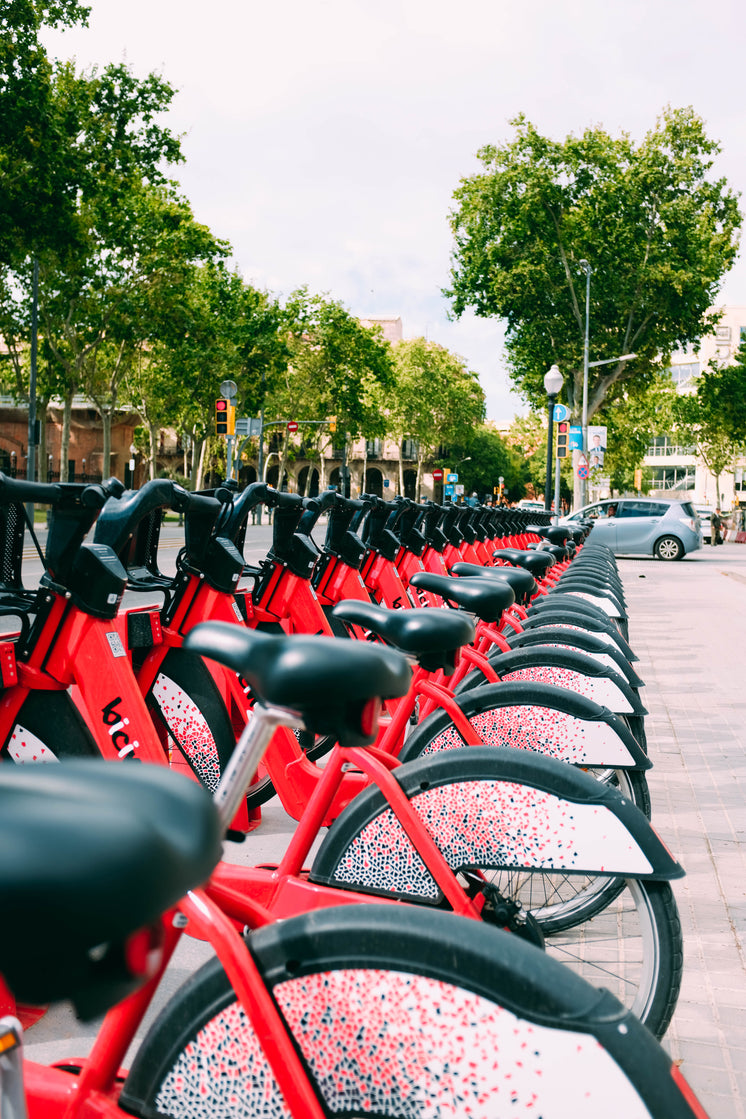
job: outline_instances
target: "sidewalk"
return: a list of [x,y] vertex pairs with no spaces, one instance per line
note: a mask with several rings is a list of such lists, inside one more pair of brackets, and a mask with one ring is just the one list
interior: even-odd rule
[[687,871],[687,877],[674,885],[683,927],[685,950],[684,978],[679,1003],[665,1042],[712,1119],[744,1119],[746,1112],[746,854],[746,693],[743,682],[746,659],[746,549],[728,543],[717,549],[707,547],[679,563],[619,559],[630,616],[630,643],[640,658],[638,669],[647,685],[642,696],[649,712],[645,727],[654,768],[649,775],[655,827]]

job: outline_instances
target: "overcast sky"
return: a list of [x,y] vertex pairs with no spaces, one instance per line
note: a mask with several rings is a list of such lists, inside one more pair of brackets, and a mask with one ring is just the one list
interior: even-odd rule
[[[77,58],[80,66],[126,61],[139,77],[156,69],[178,89],[168,124],[183,135],[186,163],[175,172],[197,218],[230,243],[244,279],[283,298],[304,283],[314,292],[327,292],[357,316],[402,316],[405,337],[425,336],[462,355],[482,380],[490,418],[507,421],[523,406],[510,391],[503,358],[500,323],[468,316],[451,323],[441,289],[448,284],[451,241],[447,217],[459,179],[477,170],[476,151],[486,143],[501,143],[513,135],[508,121],[521,111],[544,133],[558,139],[597,124],[640,140],[664,107],[692,105],[724,149],[717,168],[739,192],[746,188],[744,89],[746,9],[742,0],[450,0],[91,0],[90,28],[45,36],[52,55]],[[740,259],[723,287],[722,301],[746,304],[746,266]]]

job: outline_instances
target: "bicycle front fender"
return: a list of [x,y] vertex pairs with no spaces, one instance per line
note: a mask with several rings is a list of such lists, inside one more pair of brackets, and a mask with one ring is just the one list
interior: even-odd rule
[[[517,681],[487,685],[469,690],[455,697],[455,701],[485,745],[527,750],[575,765],[595,767],[650,769],[651,763],[622,719],[592,700],[553,684]],[[424,719],[408,739],[399,755],[402,762],[409,762],[418,757],[467,745],[455,725],[443,710]]]
[[[456,753],[444,753],[402,765],[395,774],[426,830],[434,838],[454,872],[469,869],[506,869],[604,875],[646,879],[674,879],[685,873],[656,835],[645,815],[612,787],[554,759],[513,750],[475,747]],[[442,897],[422,858],[378,789],[373,786],[361,793],[329,830],[310,872],[312,881],[425,903],[440,904]]]

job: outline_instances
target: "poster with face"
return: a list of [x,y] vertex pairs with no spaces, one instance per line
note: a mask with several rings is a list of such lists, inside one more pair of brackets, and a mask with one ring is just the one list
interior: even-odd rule
[[588,426],[588,451],[589,463],[594,466],[599,467],[603,465],[606,448],[607,429],[606,426]]

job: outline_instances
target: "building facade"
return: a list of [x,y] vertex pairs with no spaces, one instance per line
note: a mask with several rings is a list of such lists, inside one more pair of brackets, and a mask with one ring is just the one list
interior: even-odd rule
[[[651,438],[644,464],[651,479],[648,488],[655,492],[665,492],[672,496],[685,493],[696,503],[713,507],[718,506],[725,510],[746,506],[746,456],[735,456],[732,467],[720,476],[720,492],[716,493],[716,480],[699,455],[695,446],[685,445],[672,434]],[[715,334],[704,339],[699,349],[690,348],[673,355],[670,372],[680,392],[695,391],[697,379],[712,360],[722,366],[732,361],[737,350],[746,339],[746,306],[726,306],[721,308],[722,316]]]

